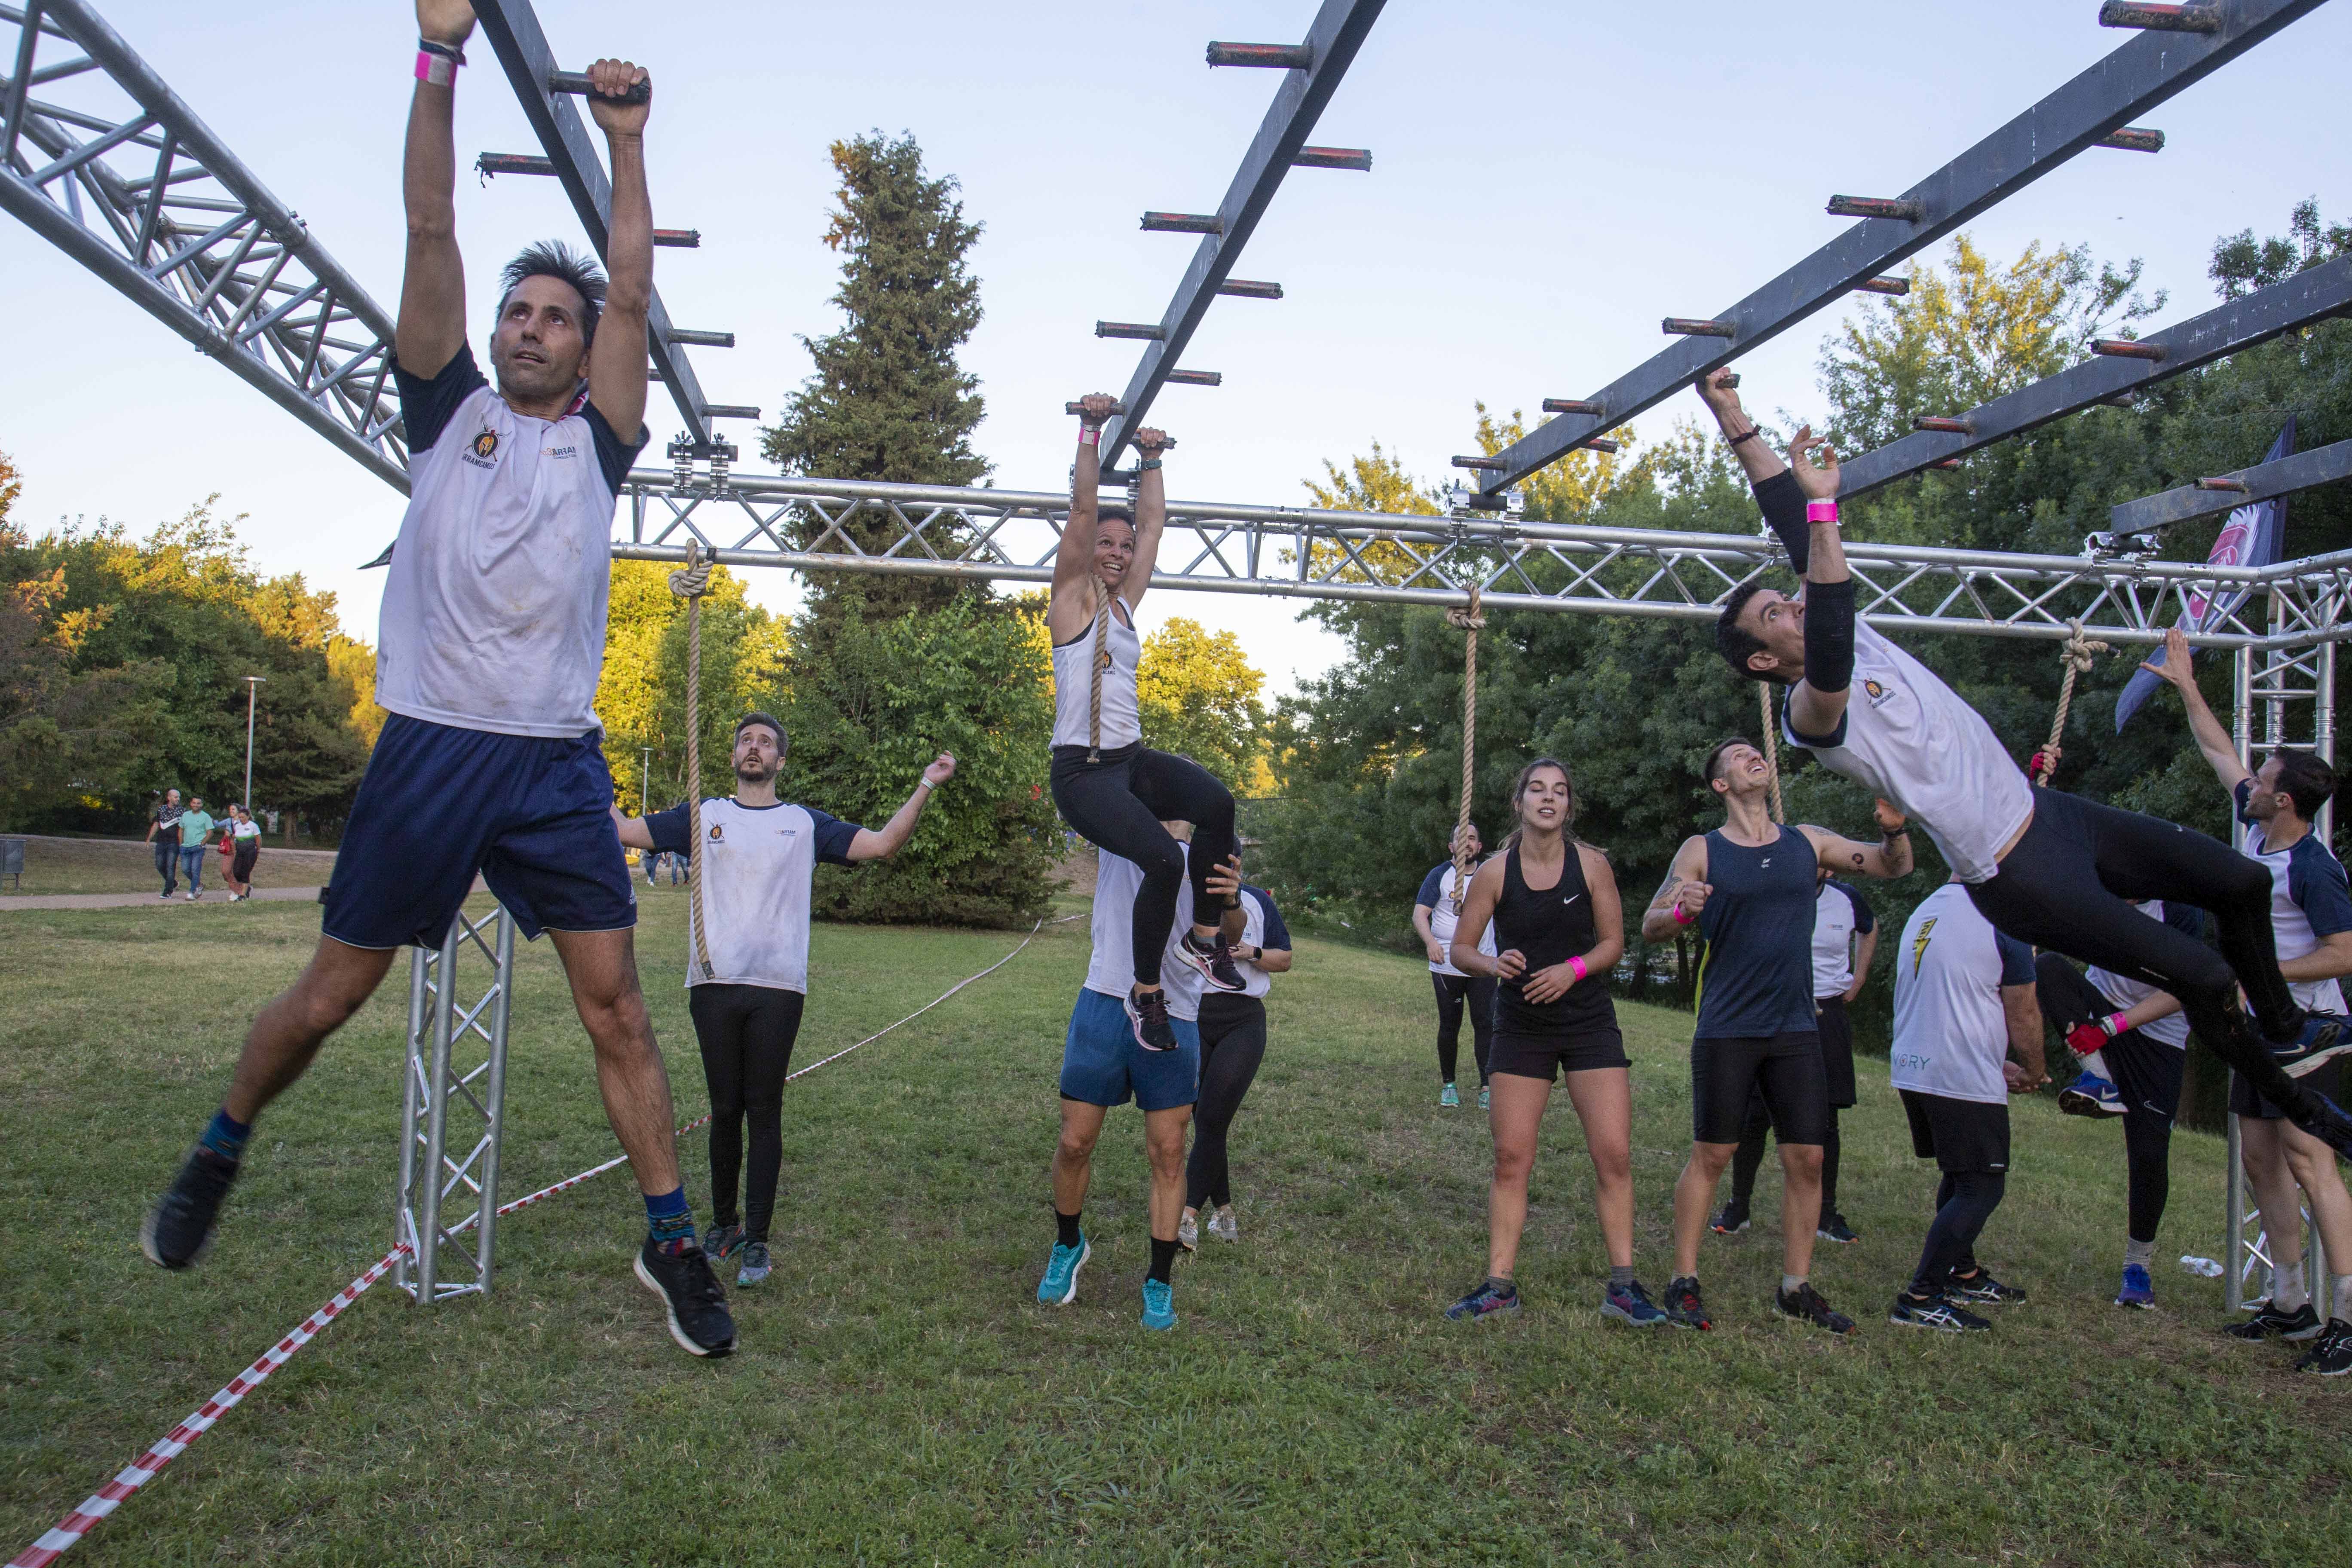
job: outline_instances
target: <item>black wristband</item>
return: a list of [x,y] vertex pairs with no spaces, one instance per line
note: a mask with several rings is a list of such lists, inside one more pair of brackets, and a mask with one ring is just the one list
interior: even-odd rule
[[1759,437],[1760,434],[1760,427],[1751,427],[1748,431],[1727,438],[1727,445],[1735,447],[1743,442]]

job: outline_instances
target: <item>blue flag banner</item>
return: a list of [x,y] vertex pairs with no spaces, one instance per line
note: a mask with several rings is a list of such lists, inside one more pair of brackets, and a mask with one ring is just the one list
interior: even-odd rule
[[[2284,498],[2273,498],[2233,510],[2211,549],[2209,565],[2261,567],[2274,563],[2280,555],[2284,511]],[[2176,625],[2192,635],[2220,623],[2236,609],[2247,594],[2243,587],[2230,587],[2213,595],[2193,595]],[[2115,723],[2118,734],[2161,682],[2160,678],[2146,670],[2136,670],[2117,697]],[[2296,430],[2294,419],[2291,416],[2263,460],[2276,461],[2294,453]],[[2167,655],[2159,646],[2146,662],[2161,666]]]

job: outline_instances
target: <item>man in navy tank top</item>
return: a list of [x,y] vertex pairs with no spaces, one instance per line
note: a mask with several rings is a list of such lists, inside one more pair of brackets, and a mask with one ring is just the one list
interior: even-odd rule
[[1701,937],[1692,1066],[1694,1145],[1675,1191],[1676,1272],[1664,1304],[1673,1320],[1694,1330],[1711,1327],[1696,1278],[1698,1249],[1716,1190],[1741,1140],[1749,1096],[1760,1090],[1770,1113],[1783,1168],[1783,1277],[1775,1300],[1780,1311],[1843,1334],[1852,1321],[1830,1309],[1809,1281],[1820,1212],[1822,1150],[1829,1121],[1829,1093],[1815,1015],[1811,944],[1822,869],[1891,879],[1910,871],[1912,856],[1905,817],[1883,799],[1876,805],[1880,841],[1867,845],[1812,826],[1786,826],[1773,821],[1769,811],[1769,770],[1761,751],[1743,738],[1720,742],[1706,758],[1702,776],[1726,805],[1724,827],[1685,840],[1643,918],[1644,938],[1665,942],[1694,925]]

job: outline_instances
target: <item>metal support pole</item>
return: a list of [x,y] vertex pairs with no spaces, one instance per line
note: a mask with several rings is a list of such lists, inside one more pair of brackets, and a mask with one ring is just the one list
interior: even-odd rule
[[[2227,1114],[2225,1201],[2225,1268],[2223,1278],[2225,1310],[2239,1310],[2251,1306],[2248,1273],[2258,1265],[2267,1271],[2268,1257],[2259,1228],[2252,1242],[2247,1240],[2247,1221],[2260,1218],[2249,1209],[2243,1163],[2240,1117],[2232,1110]],[[2242,759],[2250,752],[2251,740],[2253,649],[2241,647],[2233,657],[2232,743]],[[2232,814],[2232,847],[2243,849],[2244,829]]]
[[[438,950],[417,949],[413,953],[396,1236],[412,1249],[395,1267],[394,1281],[422,1305],[489,1289],[491,1281],[515,931],[512,917],[500,907],[475,921],[459,911]],[[457,977],[462,950],[469,943],[489,961],[492,973],[470,1005],[461,1000]],[[445,1213],[471,1202],[472,1209],[459,1218]],[[471,1067],[461,1067],[457,1058],[477,1057]]]

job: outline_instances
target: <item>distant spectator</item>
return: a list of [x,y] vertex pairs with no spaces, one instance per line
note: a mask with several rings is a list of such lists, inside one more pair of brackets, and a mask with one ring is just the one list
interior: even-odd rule
[[229,884],[232,902],[252,897],[252,872],[257,858],[261,831],[260,825],[241,803],[230,807],[231,821],[223,840],[224,847],[231,849],[231,858],[223,874]]
[[176,889],[180,844],[176,824],[184,810],[179,790],[168,789],[161,802],[152,808],[146,839],[152,846],[155,868],[163,882],[160,899],[169,900]]
[[179,851],[180,871],[189,884],[185,898],[189,902],[199,900],[203,861],[208,838],[217,824],[215,818],[204,812],[202,796],[191,795],[186,808],[178,817],[175,825],[179,833]]
[[642,858],[647,881],[649,888],[657,885],[657,874],[663,856],[659,851],[646,851]]

